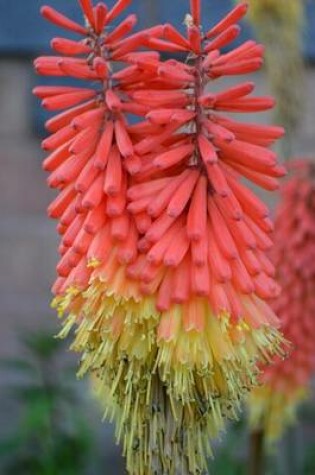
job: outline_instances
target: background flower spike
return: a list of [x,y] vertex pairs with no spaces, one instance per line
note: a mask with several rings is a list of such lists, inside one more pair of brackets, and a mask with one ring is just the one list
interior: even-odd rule
[[279,283],[282,287],[282,292],[274,301],[272,306],[279,316],[282,322],[284,335],[293,343],[293,352],[287,360],[276,358],[270,368],[263,368],[263,373],[261,377],[262,387],[255,389],[249,397],[250,420],[253,430],[263,430],[266,444],[269,449],[273,447],[274,442],[279,440],[289,426],[295,422],[298,405],[307,398],[315,368],[314,349],[315,328],[314,307],[315,283],[314,239],[315,235],[315,167],[314,162],[306,159],[300,159],[291,163],[291,175],[287,182],[282,189],[282,199],[277,211],[274,236],[275,246],[271,254],[271,260],[276,269]]

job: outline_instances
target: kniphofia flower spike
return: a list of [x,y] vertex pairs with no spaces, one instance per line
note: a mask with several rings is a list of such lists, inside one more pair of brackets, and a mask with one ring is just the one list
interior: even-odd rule
[[315,226],[315,164],[307,160],[298,160],[292,166],[293,175],[284,186],[282,192],[282,200],[278,210],[275,226],[275,246],[272,254],[274,264],[277,270],[279,282],[283,289],[281,295],[275,300],[273,307],[281,319],[285,336],[292,342],[294,349],[290,357],[286,360],[277,359],[269,368],[265,368],[262,377],[262,387],[255,389],[252,393],[250,399],[250,410],[252,426],[256,429],[262,429],[266,436],[266,442],[270,445],[281,436],[287,427],[295,421],[298,406],[308,395],[312,378],[315,368],[314,342],[315,336]]
[[[255,112],[271,108],[275,102],[270,97],[252,97],[253,82],[242,83],[215,94],[206,88],[214,79],[254,72],[262,66],[263,47],[250,40],[227,54],[220,51],[237,37],[240,30],[236,23],[246,14],[247,4],[243,3],[205,34],[200,25],[201,1],[191,1],[191,14],[186,17],[187,37],[168,24],[130,35],[136,20],[133,14],[114,28],[111,23],[131,1],[119,0],[112,9],[80,0],[86,26],[78,25],[47,6],[43,10],[44,16],[59,25],[83,36],[83,40],[54,39],[52,45],[61,56],[40,58],[34,63],[39,73],[58,76],[69,76],[85,80],[84,87],[41,87],[34,90],[48,109],[68,109],[46,123],[51,135],[42,145],[51,152],[43,165],[50,173],[49,184],[61,191],[49,209],[49,215],[59,220],[58,230],[61,235],[59,276],[53,288],[59,313],[67,315],[61,335],[65,336],[73,326],[77,327],[72,349],[83,354],[79,374],[92,373],[98,395],[105,405],[107,414],[116,420],[118,440],[123,440],[128,472],[135,475],[175,472],[197,474],[206,469],[206,456],[211,453],[209,438],[221,431],[225,417],[235,417],[242,398],[257,382],[257,362],[267,362],[274,353],[283,356],[282,338],[278,331],[278,320],[267,302],[279,293],[273,278],[274,269],[265,254],[272,244],[270,234],[273,228],[266,206],[240,181],[243,176],[269,190],[275,190],[283,171],[269,147],[284,134],[282,128],[237,122],[224,112]],[[181,54],[186,59],[161,62],[160,51]],[[128,122],[128,114],[138,115],[143,119],[131,126]],[[115,66],[117,61],[123,65],[118,71]]]

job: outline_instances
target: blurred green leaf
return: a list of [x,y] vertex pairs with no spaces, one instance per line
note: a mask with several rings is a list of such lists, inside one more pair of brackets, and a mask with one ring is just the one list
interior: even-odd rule
[[4,461],[3,474],[12,475],[85,475],[87,466],[93,445],[91,432],[86,421],[76,406],[78,402],[77,392],[74,385],[75,379],[73,365],[61,363],[60,356],[65,344],[45,332],[23,333],[21,341],[25,358],[13,358],[0,361],[0,367],[7,371],[15,372],[16,376],[7,388],[11,398],[19,402],[21,409],[21,416],[18,425],[12,428],[5,440],[0,440],[0,455]]
[[308,451],[306,458],[306,460],[304,470],[304,475],[314,475],[315,473],[315,444],[313,444]]
[[44,360],[49,359],[55,356],[61,349],[66,344],[62,340],[52,337],[52,335],[45,332],[43,333],[28,333],[24,334],[21,340],[25,347],[34,357],[38,357]]
[[22,359],[17,359],[11,358],[13,359],[4,359],[0,360],[0,369],[8,370],[34,374],[37,370],[34,367],[29,361]]

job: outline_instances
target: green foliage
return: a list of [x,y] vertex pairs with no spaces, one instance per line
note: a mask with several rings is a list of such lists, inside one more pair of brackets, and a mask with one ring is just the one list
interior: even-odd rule
[[310,448],[307,454],[306,458],[304,471],[304,475],[314,475],[315,471],[315,444],[313,444]]
[[3,370],[9,370],[16,380],[8,389],[9,395],[22,407],[21,416],[17,426],[10,430],[10,434],[5,439],[0,441],[0,459],[4,459],[4,465],[2,469],[6,475],[85,475],[92,446],[91,434],[85,421],[78,411],[78,402],[74,382],[75,369],[70,364],[60,365],[60,351],[64,352],[64,343],[59,340],[52,338],[51,334],[43,333],[25,335],[21,338],[23,353],[19,358],[0,361],[0,365]]
[[210,464],[209,470],[211,475],[246,475],[246,454],[244,454],[244,437],[246,429],[244,420],[239,420],[241,421],[231,424],[227,430],[225,443],[221,448],[219,447],[214,459]]

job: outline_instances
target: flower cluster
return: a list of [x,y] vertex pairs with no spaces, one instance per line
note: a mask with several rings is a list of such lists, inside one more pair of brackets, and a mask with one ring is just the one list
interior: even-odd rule
[[[84,87],[37,87],[35,93],[49,110],[65,109],[46,124],[52,135],[42,143],[50,153],[43,166],[51,174],[47,183],[61,192],[49,208],[49,216],[59,220],[58,228],[61,238],[54,304],[61,316],[67,315],[61,335],[66,336],[72,327],[76,327],[72,350],[83,353],[79,375],[92,374],[97,394],[106,406],[106,414],[116,420],[118,440],[122,440],[129,473],[139,475],[161,473],[201,473],[206,467],[205,457],[210,453],[209,438],[222,429],[226,417],[235,417],[242,399],[257,381],[257,362],[267,363],[275,353],[283,357],[282,337],[277,329],[279,323],[268,302],[279,294],[279,289],[273,278],[275,271],[265,253],[272,245],[270,234],[273,228],[267,208],[242,181],[242,176],[267,190],[275,190],[284,171],[270,147],[283,135],[283,128],[235,121],[228,113],[246,113],[264,111],[273,107],[273,98],[251,96],[255,84],[246,81],[214,93],[208,86],[223,76],[236,76],[256,72],[263,64],[263,47],[254,41],[247,41],[229,52],[221,52],[241,33],[238,23],[247,12],[247,4],[243,2],[207,32],[201,28],[201,0],[191,0],[191,14],[186,16],[187,35],[183,35],[169,23],[131,34],[137,18],[132,14],[113,28],[111,22],[132,2],[119,0],[111,10],[101,2],[94,8],[90,0],[80,0],[86,26],[81,26],[47,6],[41,10],[45,18],[82,36],[83,40],[53,39],[52,46],[60,56],[42,57],[34,62],[39,74],[74,77],[85,81]],[[176,59],[162,61],[159,54],[164,52],[176,54]],[[130,115],[140,119],[131,126]]]
[[275,245],[273,253],[273,260],[278,274],[279,282],[283,288],[281,295],[274,302],[273,307],[283,322],[283,330],[285,335],[293,344],[294,350],[290,358],[286,360],[276,359],[273,365],[265,369],[262,379],[263,386],[254,390],[250,399],[251,418],[253,426],[263,428],[266,434],[267,442],[272,442],[280,437],[289,424],[294,422],[296,410],[300,402],[306,397],[315,368],[314,342],[315,336],[315,320],[314,316],[315,292],[315,170],[314,163],[305,160],[296,162],[293,168],[295,173],[283,188],[282,195],[282,201],[279,207],[275,230]]

